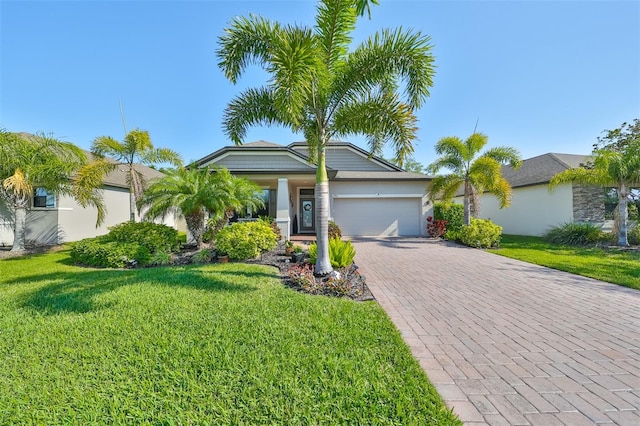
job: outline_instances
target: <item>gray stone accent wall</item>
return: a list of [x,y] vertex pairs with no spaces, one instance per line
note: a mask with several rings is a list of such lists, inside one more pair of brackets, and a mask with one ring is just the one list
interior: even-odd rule
[[605,219],[605,211],[604,200],[605,202],[604,189],[600,186],[587,186],[573,184],[573,217],[575,222],[594,222],[603,223]]

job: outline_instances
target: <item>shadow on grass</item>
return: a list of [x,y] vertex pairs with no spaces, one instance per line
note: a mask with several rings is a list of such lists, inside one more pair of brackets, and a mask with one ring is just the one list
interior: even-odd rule
[[[155,286],[180,287],[217,292],[249,292],[257,290],[256,286],[244,283],[274,276],[265,272],[255,271],[240,271],[220,269],[203,269],[195,267],[157,268],[130,270],[100,270],[79,268],[73,271],[25,275],[13,280],[4,281],[5,285],[19,284],[27,282],[32,284],[47,283],[34,291],[23,296],[22,305],[48,315],[63,313],[86,313],[106,308],[111,305],[97,302],[98,296],[114,291],[121,287],[149,283]],[[67,264],[66,259],[60,262]]]

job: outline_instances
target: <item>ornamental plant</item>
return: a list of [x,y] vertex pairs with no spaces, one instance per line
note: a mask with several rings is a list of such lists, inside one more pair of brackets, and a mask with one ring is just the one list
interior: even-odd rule
[[[329,254],[332,267],[343,268],[353,264],[356,252],[350,240],[344,241],[339,238],[332,238],[329,242]],[[315,263],[317,256],[317,243],[312,243],[309,247],[308,252],[311,263]]]
[[447,220],[436,219],[434,220],[433,216],[427,216],[427,231],[431,237],[436,238],[440,238],[444,236],[447,230]]
[[277,246],[277,236],[268,224],[263,221],[257,221],[255,222],[239,222],[224,228],[216,235],[216,249],[219,254],[227,254],[231,260],[241,260],[254,258],[265,252],[272,250]]
[[499,246],[501,234],[502,234],[502,227],[486,219],[471,218],[471,225],[465,225],[458,231],[457,235],[458,239],[461,243],[470,247],[481,248],[487,248]]

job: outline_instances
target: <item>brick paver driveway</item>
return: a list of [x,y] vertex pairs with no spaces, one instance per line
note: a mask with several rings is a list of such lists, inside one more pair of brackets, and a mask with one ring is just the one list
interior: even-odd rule
[[355,239],[356,260],[373,294],[395,324],[441,395],[467,425],[481,424],[502,425],[566,425],[599,424],[640,425],[640,292],[582,277],[510,259],[482,251],[421,238]]

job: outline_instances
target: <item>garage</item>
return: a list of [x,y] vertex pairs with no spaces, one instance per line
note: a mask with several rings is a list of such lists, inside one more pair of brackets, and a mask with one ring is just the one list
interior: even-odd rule
[[333,217],[345,236],[419,236],[421,227],[421,198],[335,198],[333,202]]

